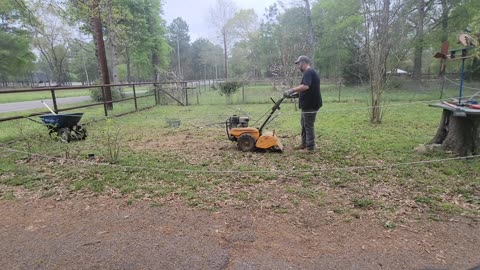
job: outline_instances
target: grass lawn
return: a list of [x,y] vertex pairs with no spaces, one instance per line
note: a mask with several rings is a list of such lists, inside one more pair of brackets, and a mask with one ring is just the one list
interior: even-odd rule
[[[441,110],[427,106],[428,102],[418,102],[438,99],[438,92],[402,91],[398,90],[387,93],[387,106],[382,125],[371,125],[368,120],[368,95],[365,89],[344,89],[339,103],[337,90],[332,86],[322,88],[325,103],[317,118],[316,126],[318,150],[312,154],[304,154],[292,149],[299,141],[300,113],[289,100],[281,106],[281,113],[265,130],[274,130],[285,146],[285,153],[244,153],[237,150],[235,144],[226,139],[224,121],[233,114],[250,115],[252,124],[272,107],[268,97],[278,98],[281,93],[266,86],[246,86],[244,96],[241,90],[228,100],[213,91],[198,91],[198,104],[186,107],[170,105],[160,106],[136,113],[103,121],[97,121],[88,125],[89,136],[86,140],[67,144],[48,137],[46,129],[27,120],[22,120],[0,123],[2,142],[14,141],[3,145],[0,154],[0,196],[4,199],[13,199],[25,196],[52,197],[58,199],[67,199],[78,194],[101,194],[124,198],[130,203],[146,199],[158,206],[179,199],[191,206],[214,210],[226,206],[262,208],[285,214],[298,208],[318,207],[352,219],[370,214],[397,224],[406,218],[425,216],[435,219],[450,215],[480,216],[480,159],[458,160],[413,164],[409,162],[442,160],[454,157],[442,152],[419,153],[413,150],[417,145],[428,142],[434,135],[440,119]],[[102,118],[102,108],[85,109],[85,121]],[[170,128],[167,119],[180,119],[180,128]],[[132,110],[131,103],[115,107],[114,112]],[[190,90],[191,104],[196,104],[197,90]],[[456,88],[448,90],[446,96],[455,96]],[[96,157],[88,161],[88,155]]]

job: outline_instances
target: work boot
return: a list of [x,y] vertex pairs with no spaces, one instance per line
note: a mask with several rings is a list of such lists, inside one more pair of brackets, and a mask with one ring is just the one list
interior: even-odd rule
[[295,146],[294,149],[295,150],[301,150],[306,149],[306,146],[302,144],[302,145]]
[[315,150],[313,149],[307,148],[303,148],[305,149],[298,150],[297,154],[298,152],[301,155],[311,155],[315,153]]

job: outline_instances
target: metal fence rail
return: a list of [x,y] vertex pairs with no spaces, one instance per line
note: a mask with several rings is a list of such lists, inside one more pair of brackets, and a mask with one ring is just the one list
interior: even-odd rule
[[[203,91],[212,90],[218,90],[217,85],[226,81],[223,79],[204,79],[206,80],[185,81],[149,82],[128,83],[122,84],[96,85],[72,86],[54,86],[30,88],[10,89],[0,89],[0,100],[3,93],[4,94],[34,92],[50,92],[53,105],[53,110],[55,113],[72,110],[103,105],[105,117],[109,114],[109,106],[114,103],[133,101],[135,106],[134,112],[139,110],[137,102],[140,98],[154,97],[155,106],[165,104],[165,96],[169,102],[174,102],[182,106],[188,106],[194,104],[200,104],[199,96],[201,96]],[[56,91],[63,90],[71,91],[80,89],[100,89],[103,97],[103,102],[96,102],[90,104],[59,108],[57,101],[57,96]],[[272,89],[281,89],[290,87],[292,83],[296,84],[300,82],[300,77],[291,77],[287,78],[268,78],[246,79],[235,78],[229,79],[243,82],[240,93],[240,102],[245,103],[247,98],[246,87],[254,87],[260,84],[272,85]],[[128,97],[121,99],[109,101],[105,101],[105,87],[131,87],[133,91],[133,97]],[[340,101],[340,89],[344,83],[341,78],[327,77],[322,77],[321,81],[324,86],[331,87],[331,84],[338,88]],[[28,114],[18,115],[8,117],[0,118],[0,122],[30,117],[50,113],[49,111]],[[137,91],[139,86],[152,86],[155,90],[151,93],[139,96]],[[423,81],[427,82],[429,78],[436,81],[441,82],[439,78],[434,74],[423,74]],[[400,78],[402,83],[416,82],[413,78],[406,76]],[[392,76],[391,79],[395,80],[396,76]],[[363,86],[361,84],[356,86]]]
[[[104,105],[104,112],[105,116],[108,116],[108,105],[121,102],[132,100],[134,101],[135,109],[134,111],[138,111],[137,99],[155,96],[155,105],[158,105],[158,96],[159,92],[162,88],[162,85],[175,85],[183,90],[180,91],[187,93],[186,82],[181,81],[179,82],[136,83],[135,83],[100,85],[78,86],[43,87],[37,88],[4,89],[0,91],[0,96],[3,94],[35,92],[45,92],[49,91],[51,94],[51,98],[53,105],[53,111],[56,113],[64,111],[68,111],[77,109]],[[81,89],[101,89],[103,101],[85,105],[63,108],[58,108],[57,99],[55,91],[64,90],[78,90]],[[123,87],[132,87],[133,93],[133,97],[120,99],[118,100],[106,101],[105,94],[105,87]],[[141,95],[143,96],[137,96],[136,86],[144,86],[149,85],[153,86],[155,90],[153,94]],[[50,113],[49,111],[44,111],[46,112],[32,113],[28,115],[18,115],[4,118],[0,118],[0,122],[25,118]],[[188,105],[188,97],[186,97],[187,102],[184,104]]]

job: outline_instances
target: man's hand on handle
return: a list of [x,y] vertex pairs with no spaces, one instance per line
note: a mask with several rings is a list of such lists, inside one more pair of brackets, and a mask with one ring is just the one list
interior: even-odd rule
[[283,95],[286,98],[293,98],[298,96],[298,92],[297,94],[293,89],[288,89],[290,90],[286,90]]

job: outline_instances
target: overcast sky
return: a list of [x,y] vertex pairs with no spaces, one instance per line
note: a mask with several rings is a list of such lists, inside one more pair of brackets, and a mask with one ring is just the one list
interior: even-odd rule
[[[208,15],[210,7],[215,6],[216,0],[163,0],[164,6],[164,18],[167,22],[167,25],[171,23],[175,18],[180,17],[188,23],[191,41],[192,42],[201,37],[209,39],[213,42],[215,42],[215,34],[208,22]],[[232,0],[236,5],[238,9],[254,9],[260,19],[263,18],[266,8],[277,1],[275,0]]]

